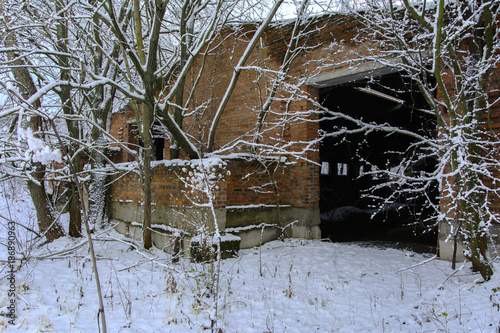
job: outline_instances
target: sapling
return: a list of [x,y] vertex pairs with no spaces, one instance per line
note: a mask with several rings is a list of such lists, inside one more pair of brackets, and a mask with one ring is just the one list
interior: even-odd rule
[[292,279],[291,275],[293,266],[293,262],[292,262],[289,269],[287,276],[288,276],[288,285],[287,289],[284,290],[284,294],[289,298],[291,298],[293,294],[292,283]]
[[[216,194],[219,187],[218,183],[224,180],[223,173],[217,173],[217,170],[223,166],[222,161],[216,160],[205,160],[201,159],[195,163],[192,163],[189,171],[185,168],[183,171],[188,175],[184,177],[179,178],[190,191],[186,195],[193,205],[204,210],[208,208],[208,213],[203,212],[202,214],[205,218],[200,221],[194,221],[193,224],[197,229],[199,246],[202,253],[201,257],[204,257],[204,253],[208,262],[203,263],[202,267],[208,266],[210,280],[204,282],[210,284],[205,287],[214,296],[213,312],[210,316],[212,333],[219,331],[218,323],[219,311],[219,299],[220,277],[221,261],[222,257],[221,250],[221,233],[219,229],[217,216],[215,208]],[[213,221],[213,232],[209,232],[208,221]],[[198,298],[198,306],[204,303]]]
[[[72,162],[68,160],[68,165],[76,187],[78,195],[84,222],[89,248],[90,255],[91,257],[97,290],[98,301],[99,303],[98,318],[100,319],[99,332],[107,332],[105,313],[103,300],[100,281],[97,266],[97,260],[95,254],[91,232],[89,224],[88,217],[85,205],[81,203],[83,203],[84,197],[82,188],[76,171]],[[65,146],[60,136],[57,128],[52,118],[48,118],[48,121],[51,126],[58,141],[63,151]]]

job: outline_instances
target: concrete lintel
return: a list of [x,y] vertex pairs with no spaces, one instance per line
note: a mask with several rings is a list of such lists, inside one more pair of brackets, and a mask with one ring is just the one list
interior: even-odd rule
[[369,78],[397,72],[397,69],[374,62],[366,62],[351,68],[343,68],[320,74],[310,79],[307,84],[316,88],[325,88],[345,83],[352,82]]

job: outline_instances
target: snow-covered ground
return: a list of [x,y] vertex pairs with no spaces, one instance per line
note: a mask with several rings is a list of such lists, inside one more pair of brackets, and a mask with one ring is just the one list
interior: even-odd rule
[[[411,251],[376,247],[361,243],[335,243],[294,239],[269,243],[260,248],[241,251],[239,257],[223,260],[220,267],[220,288],[216,302],[214,296],[215,277],[213,264],[173,263],[168,255],[159,250],[145,251],[125,237],[111,230],[97,233],[95,244],[98,257],[98,267],[104,298],[108,332],[209,332],[213,319],[222,332],[496,332],[500,322],[500,273],[496,273],[491,281],[485,283],[467,264],[454,273],[448,262],[430,259],[431,255],[417,254]],[[17,317],[14,325],[8,324],[9,317],[0,317],[0,331],[55,332],[98,332],[96,285],[87,245],[84,240],[67,237],[34,249],[15,275]],[[24,196],[3,190],[16,203],[10,205],[10,216],[27,222],[34,219],[34,214]],[[9,302],[7,272],[3,269],[0,282],[0,311],[6,313]],[[4,199],[0,215],[9,214]],[[5,265],[6,251],[2,246],[1,257]]]

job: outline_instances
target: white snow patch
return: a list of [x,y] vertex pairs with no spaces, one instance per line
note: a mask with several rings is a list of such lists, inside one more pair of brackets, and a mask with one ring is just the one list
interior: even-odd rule
[[245,231],[253,230],[257,229],[270,228],[277,228],[281,229],[280,225],[274,224],[261,223],[256,225],[252,225],[241,227],[236,227],[226,228],[225,231],[231,233],[237,233]]
[[60,149],[54,149],[50,147],[44,142],[34,136],[31,128],[24,129],[19,129],[18,134],[20,140],[25,140],[28,144],[28,149],[25,153],[25,159],[31,159],[35,162],[39,162],[43,164],[43,165],[47,165],[53,161],[60,163],[62,163],[62,157]]
[[[495,332],[500,322],[500,283],[499,264],[495,263],[495,274],[489,282],[481,282],[480,274],[472,272],[469,264],[454,274],[448,262],[437,260],[428,261],[432,256],[404,250],[376,247],[363,243],[335,243],[295,239],[269,242],[260,248],[241,250],[238,257],[222,260],[219,275],[212,274],[218,266],[208,263],[172,262],[172,257],[160,249],[140,250],[140,245],[111,230],[106,233],[98,230],[93,234],[109,332],[203,332],[210,328],[212,318],[223,332],[261,333],[266,332]],[[0,317],[0,330],[7,332],[98,332],[98,308],[96,288],[87,245],[75,248],[86,240],[65,237],[26,252],[30,257],[15,273],[17,318],[14,325],[9,325],[6,317]],[[1,200],[2,215],[21,221],[33,219],[34,213],[25,192],[16,193],[7,189],[2,191],[8,201]],[[9,282],[4,275],[0,282],[0,313],[7,311]],[[1,219],[0,243],[6,244],[6,223]],[[216,275],[220,280],[218,299],[211,290]],[[35,259],[62,252],[52,259]],[[19,242],[24,242],[25,238],[18,227]],[[1,255],[5,261],[6,250],[2,245]],[[217,318],[214,310],[217,303]]]
[[[231,210],[246,209],[265,208],[275,208],[279,206],[278,205],[258,204],[253,204],[249,205],[242,205],[226,206],[226,209]],[[291,207],[291,205],[280,205],[279,207],[282,208]]]

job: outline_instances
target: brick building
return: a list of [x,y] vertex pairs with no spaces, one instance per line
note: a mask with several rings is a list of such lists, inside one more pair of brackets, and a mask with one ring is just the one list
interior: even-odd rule
[[[300,39],[301,52],[297,52],[284,82],[279,85],[263,126],[256,130],[256,124],[274,78],[287,56],[286,47],[293,25],[283,25],[267,29],[242,71],[234,91],[222,115],[216,131],[214,151],[207,153],[207,140],[213,117],[231,79],[234,67],[256,29],[252,25],[229,28],[221,33],[214,45],[194,67],[186,83],[186,92],[198,82],[189,106],[195,110],[184,119],[184,129],[197,144],[200,152],[207,157],[204,161],[170,160],[170,141],[167,134],[157,134],[155,140],[155,154],[158,160],[154,164],[152,181],[154,209],[153,216],[153,241],[157,247],[171,250],[175,244],[187,250],[191,238],[204,229],[213,230],[213,217],[204,205],[209,199],[198,190],[192,191],[189,184],[193,174],[213,174],[214,213],[220,231],[241,237],[241,247],[251,247],[283,235],[313,239],[340,234],[347,236],[355,234],[364,239],[381,230],[382,238],[398,233],[406,225],[418,226],[414,220],[418,218],[409,210],[387,208],[382,214],[374,214],[374,203],[360,195],[370,187],[377,184],[376,176],[362,176],[364,172],[395,165],[393,159],[407,150],[414,140],[396,133],[389,138],[384,134],[351,134],[318,140],[318,132],[334,132],[336,128],[351,128],[339,121],[320,121],[324,115],[317,105],[333,110],[339,109],[355,117],[407,128],[425,135],[436,135],[436,120],[415,110],[425,107],[425,102],[418,93],[407,89],[409,83],[402,74],[373,62],[355,60],[373,51],[367,43],[357,43],[359,31],[354,20],[339,14],[310,21],[309,33]],[[142,218],[140,181],[136,173],[131,172],[115,177],[109,192],[111,218],[122,222],[117,228],[124,233],[138,236]],[[135,119],[132,110],[126,108],[112,115],[111,134],[120,141],[138,145]],[[495,131],[500,130],[500,105],[496,103],[490,115]],[[438,185],[419,196],[417,201],[424,197],[439,201]],[[133,161],[132,157],[122,150],[114,157],[116,162]],[[498,69],[491,87],[498,92]],[[495,210],[500,210],[500,200],[492,202]],[[185,235],[180,245],[175,242],[179,234]],[[430,161],[420,168],[432,168],[434,164]],[[197,74],[201,66],[206,67],[199,79]],[[389,146],[396,154],[386,157]],[[431,233],[431,242],[436,243],[436,235]],[[492,101],[499,96],[491,94]],[[380,196],[391,196],[384,192]]]

